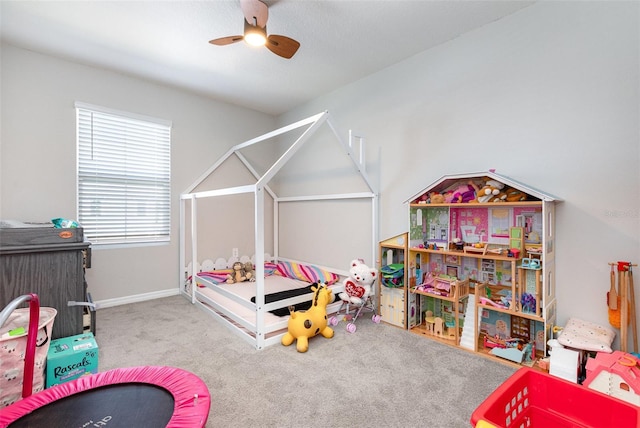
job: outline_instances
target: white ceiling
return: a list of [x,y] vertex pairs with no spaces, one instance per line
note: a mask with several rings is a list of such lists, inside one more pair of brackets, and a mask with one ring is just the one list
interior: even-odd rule
[[300,41],[301,47],[290,61],[277,56],[264,48],[253,48],[242,42],[220,47],[209,44],[210,39],[243,33],[243,17],[238,0],[180,1],[2,1],[0,5],[0,35],[4,41],[17,46],[187,89],[216,99],[276,115],[423,51],[531,5],[530,1],[378,0],[279,0],[265,1],[269,6],[268,34],[281,34]]

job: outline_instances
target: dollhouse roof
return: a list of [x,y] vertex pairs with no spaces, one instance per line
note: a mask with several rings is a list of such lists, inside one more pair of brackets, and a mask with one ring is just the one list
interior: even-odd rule
[[462,182],[472,179],[495,180],[507,186],[521,191],[529,195],[530,199],[552,202],[562,200],[554,196],[536,189],[493,171],[482,172],[455,174],[443,176],[404,202],[407,203],[413,201],[425,193],[436,192],[443,193],[450,189],[454,188]]

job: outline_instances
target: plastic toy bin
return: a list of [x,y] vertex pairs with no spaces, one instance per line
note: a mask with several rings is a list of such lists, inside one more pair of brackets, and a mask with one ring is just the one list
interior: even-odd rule
[[511,428],[591,427],[595,428],[616,427],[614,428],[640,427],[639,407],[587,388],[533,369],[525,367],[518,370],[489,396],[471,415],[471,425],[477,428],[488,428],[492,427]]

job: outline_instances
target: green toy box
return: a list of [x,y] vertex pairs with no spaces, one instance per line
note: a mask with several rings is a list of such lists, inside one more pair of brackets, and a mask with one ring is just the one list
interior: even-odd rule
[[91,331],[79,335],[52,340],[49,349],[47,356],[46,379],[46,388],[76,379],[86,374],[98,373],[98,346]]

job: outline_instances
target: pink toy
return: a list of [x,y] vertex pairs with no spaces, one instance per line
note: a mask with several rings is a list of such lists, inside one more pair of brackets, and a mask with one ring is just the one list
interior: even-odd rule
[[453,203],[454,201],[454,192],[450,190],[451,191],[447,191],[443,194],[444,196],[444,202],[447,203]]
[[482,304],[489,305],[496,307],[505,309],[508,308],[507,306],[497,303],[488,298],[484,297],[480,297],[480,301]]
[[466,184],[460,185],[452,191],[452,197],[451,203],[468,203],[476,199],[476,193],[478,189],[477,185],[471,180]]
[[588,358],[586,366],[586,379],[583,384],[586,387],[628,402],[640,406],[640,361],[636,356],[620,351],[615,351],[612,353],[598,352],[595,358]]

